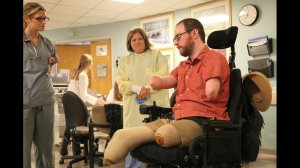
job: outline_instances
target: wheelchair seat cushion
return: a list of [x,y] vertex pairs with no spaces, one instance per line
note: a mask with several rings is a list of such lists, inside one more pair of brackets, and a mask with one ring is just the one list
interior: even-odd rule
[[184,165],[189,163],[188,151],[188,147],[170,147],[166,148],[161,146],[154,142],[150,142],[150,143],[145,144],[138,147],[131,151],[131,153],[132,157],[137,158],[141,161],[143,162],[156,164],[169,165],[181,164]]

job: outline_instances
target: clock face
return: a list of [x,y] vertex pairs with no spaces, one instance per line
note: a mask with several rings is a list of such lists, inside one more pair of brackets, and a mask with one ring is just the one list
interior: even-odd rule
[[241,23],[242,24],[248,26],[248,25],[252,25],[257,20],[258,16],[258,8],[257,10],[256,6],[248,4],[241,8],[240,12],[239,13],[239,20]]

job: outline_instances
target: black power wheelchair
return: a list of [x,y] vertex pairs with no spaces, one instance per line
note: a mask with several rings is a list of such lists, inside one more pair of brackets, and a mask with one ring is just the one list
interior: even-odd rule
[[[195,138],[189,145],[188,147],[171,147],[165,148],[160,146],[154,142],[147,143],[140,146],[131,151],[131,155],[139,160],[148,164],[148,167],[155,167],[166,168],[170,167],[185,168],[197,168],[202,167],[206,168],[211,167],[241,167],[241,122],[240,118],[241,108],[242,82],[240,69],[236,68],[234,63],[235,55],[235,50],[234,45],[237,37],[238,29],[235,25],[227,29],[213,32],[208,36],[207,43],[210,48],[221,49],[231,48],[231,55],[229,56],[230,76],[230,94],[228,108],[227,110],[230,116],[230,121],[219,121],[217,120],[207,121],[203,123],[204,128],[204,132],[203,136]],[[149,122],[161,118],[172,118],[172,108],[157,107],[154,101],[153,105],[140,107],[140,112],[144,114],[149,114],[149,118],[145,118],[144,122]],[[176,91],[171,97],[171,105],[174,104]]]

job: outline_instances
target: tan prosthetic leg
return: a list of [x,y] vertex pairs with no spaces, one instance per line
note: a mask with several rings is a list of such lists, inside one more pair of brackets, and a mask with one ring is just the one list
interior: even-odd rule
[[181,145],[183,146],[187,146],[194,138],[202,135],[203,134],[203,130],[201,126],[195,122],[191,120],[186,120],[182,119],[184,120],[174,120],[169,123],[170,124],[163,125],[156,130],[155,137],[156,141],[160,146],[165,147],[169,147]]
[[115,163],[119,162],[126,157],[126,156],[129,152],[130,151],[136,147],[147,142],[154,141],[154,134],[153,130],[146,126],[138,126],[140,127],[135,127],[117,130],[108,144],[108,145],[105,150],[104,155],[104,164],[107,165],[115,164]]

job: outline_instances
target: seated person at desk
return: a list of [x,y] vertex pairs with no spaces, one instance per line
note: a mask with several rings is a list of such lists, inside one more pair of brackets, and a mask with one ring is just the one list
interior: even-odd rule
[[119,91],[119,90],[117,82],[115,82],[114,86],[110,91],[106,98],[106,102],[108,103],[117,101],[122,102],[123,100],[123,96]]
[[[91,55],[87,54],[83,54],[80,58],[79,63],[77,67],[74,71],[71,77],[71,79],[67,90],[75,93],[84,101],[82,102],[88,103],[92,105],[99,104],[104,104],[104,101],[102,97],[101,98],[97,98],[93,96],[88,94],[88,88],[89,82],[88,75],[87,75],[89,70],[90,71],[92,67],[93,59]],[[63,156],[68,154],[67,147],[69,140],[70,136],[70,132],[68,128],[66,128],[65,131],[63,141],[61,148],[60,153]],[[79,144],[72,144],[72,148],[74,156],[75,155],[82,153],[81,152]]]
[[[106,98],[106,102],[109,103],[117,101],[118,102],[123,102],[123,95],[120,93],[118,83],[116,82],[115,81],[114,86],[109,92]],[[116,60],[116,67],[118,67],[118,62],[120,61]]]

